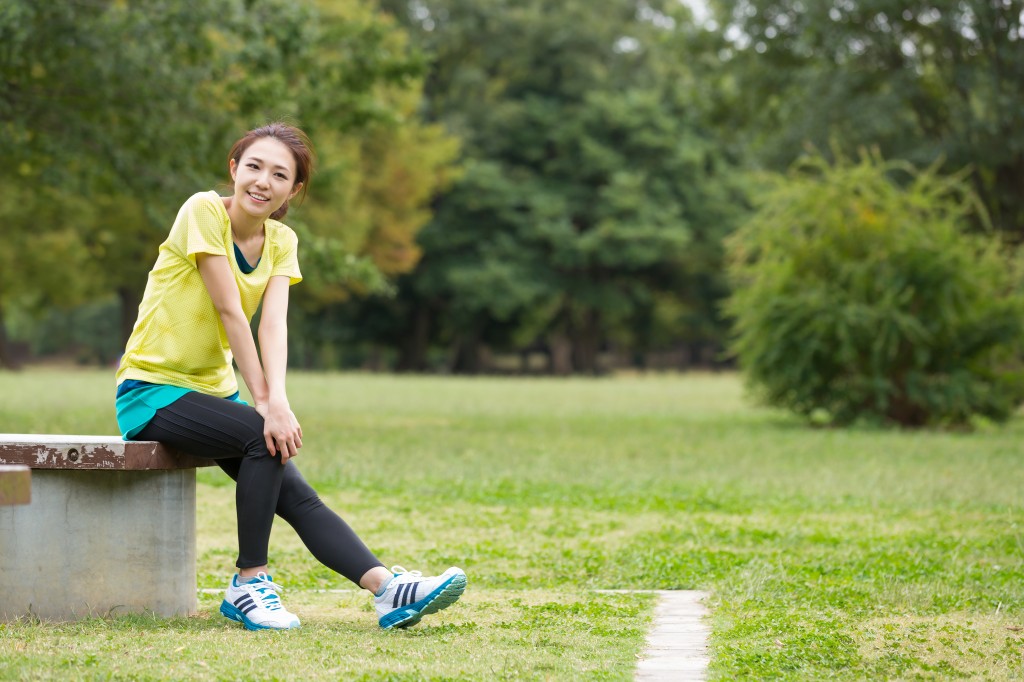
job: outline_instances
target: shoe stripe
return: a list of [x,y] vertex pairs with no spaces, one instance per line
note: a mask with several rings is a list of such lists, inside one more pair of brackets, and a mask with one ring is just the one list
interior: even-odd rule
[[[382,616],[378,619],[379,624],[383,629],[404,628],[417,624],[423,616],[428,615],[447,608],[456,602],[462,595],[466,587],[466,579],[464,574],[456,574],[451,576],[418,602],[414,602],[400,609],[396,609],[390,613]],[[413,596],[416,592],[420,580],[405,592],[406,597]]]
[[403,595],[403,606],[408,606],[411,602],[410,596],[412,592],[412,589],[415,585],[415,583],[408,583],[405,591]]
[[405,588],[402,594],[401,606],[407,606],[409,602],[409,596],[412,585],[412,583],[406,583]]
[[408,583],[398,585],[393,602],[393,608],[398,608],[401,603],[404,607],[404,602],[401,601],[403,590],[407,587]]
[[[409,598],[407,603],[414,603],[416,600],[416,593],[419,582],[412,584],[411,593],[411,597]],[[408,590],[407,595],[408,597]]]
[[238,609],[247,614],[254,609],[262,605],[265,608],[269,610],[277,610],[281,608],[279,599],[274,599],[264,596],[258,602],[248,593],[237,598],[234,603]]

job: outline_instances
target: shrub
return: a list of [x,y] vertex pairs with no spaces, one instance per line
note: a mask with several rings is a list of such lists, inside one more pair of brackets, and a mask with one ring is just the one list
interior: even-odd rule
[[1024,293],[1006,250],[987,228],[980,233],[966,231],[971,214],[987,225],[984,213],[962,175],[942,178],[933,168],[922,172],[865,153],[857,163],[843,158],[831,164],[818,155],[799,162],[787,176],[775,179],[752,218],[728,240],[729,272],[734,291],[726,306],[734,322],[733,349],[747,375],[748,384],[766,403],[838,425],[865,420],[912,426],[969,424],[975,415],[1005,421],[1024,398],[1024,377],[1020,363],[1020,342],[1024,317]]

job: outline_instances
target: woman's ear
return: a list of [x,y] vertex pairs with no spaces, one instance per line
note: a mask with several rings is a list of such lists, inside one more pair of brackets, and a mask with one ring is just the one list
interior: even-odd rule
[[236,177],[237,167],[237,163],[235,159],[231,158],[229,161],[229,171],[232,181],[234,181]]
[[301,182],[297,182],[294,186],[288,198],[291,199],[302,189],[303,183]]

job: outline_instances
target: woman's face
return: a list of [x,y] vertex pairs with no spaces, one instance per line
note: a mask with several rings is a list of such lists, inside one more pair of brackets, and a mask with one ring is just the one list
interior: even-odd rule
[[289,148],[277,139],[270,137],[263,137],[252,143],[242,154],[237,164],[232,158],[229,167],[234,184],[234,203],[247,213],[255,217],[266,218],[283,205],[286,200],[294,196],[301,188],[301,183],[296,183],[296,162]]

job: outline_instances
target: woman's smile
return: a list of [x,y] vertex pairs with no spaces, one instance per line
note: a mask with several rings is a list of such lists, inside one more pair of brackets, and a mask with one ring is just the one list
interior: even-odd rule
[[256,217],[264,217],[279,209],[295,191],[295,160],[288,147],[275,138],[266,137],[258,140],[249,146],[233,168],[236,189],[235,197],[242,206],[246,206],[246,212]]

